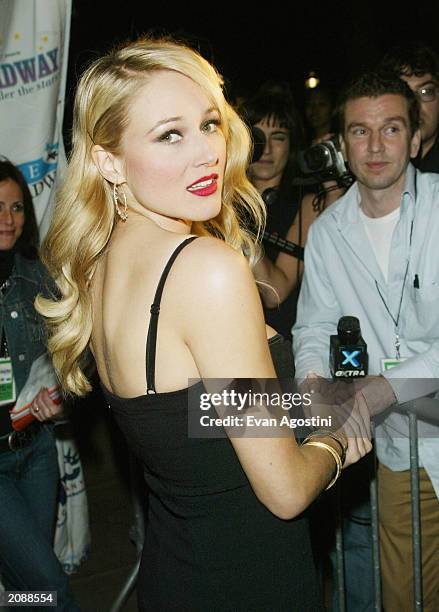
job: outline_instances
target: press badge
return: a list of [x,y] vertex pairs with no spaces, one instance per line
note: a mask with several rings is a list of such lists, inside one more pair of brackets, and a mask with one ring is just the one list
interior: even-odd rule
[[0,406],[14,402],[15,402],[16,398],[16,389],[14,377],[13,375],[11,357],[5,357],[0,359]]
[[382,358],[381,361],[381,369],[382,373],[383,373],[399,365],[407,359],[408,358],[401,357],[399,358]]

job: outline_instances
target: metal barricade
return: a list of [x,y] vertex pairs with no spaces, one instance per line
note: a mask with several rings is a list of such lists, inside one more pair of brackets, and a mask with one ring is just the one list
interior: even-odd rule
[[412,533],[413,555],[414,589],[414,608],[416,612],[422,611],[422,568],[421,545],[420,501],[419,490],[418,451],[417,415],[410,411],[409,416],[410,448],[410,466],[411,488],[412,512]]
[[381,612],[382,606],[381,573],[379,546],[379,528],[378,505],[378,497],[376,471],[376,451],[374,446],[373,452],[374,454],[374,460],[371,465],[371,470],[374,470],[370,475],[370,493],[371,515],[372,545],[373,570],[374,586],[374,608],[375,612]]
[[[412,609],[416,612],[422,612],[423,608],[421,520],[420,509],[418,435],[418,417],[438,424],[439,406],[439,399],[423,398],[403,405],[404,411],[408,414],[409,426],[410,468],[412,525],[413,565],[414,600]],[[382,598],[379,541],[379,515],[376,470],[376,459],[373,463],[373,472],[370,479],[370,495],[373,565],[374,589],[374,612],[382,612]],[[334,586],[338,593],[338,612],[346,612],[343,535],[341,513],[338,507],[336,513],[336,582]]]
[[131,496],[133,508],[133,516],[134,520],[133,525],[130,531],[130,537],[135,543],[137,554],[137,560],[127,577],[114,602],[109,612],[121,612],[124,608],[136,586],[145,534],[145,516],[141,491],[141,487],[139,487],[138,468],[138,464],[134,457],[130,454],[130,482]]

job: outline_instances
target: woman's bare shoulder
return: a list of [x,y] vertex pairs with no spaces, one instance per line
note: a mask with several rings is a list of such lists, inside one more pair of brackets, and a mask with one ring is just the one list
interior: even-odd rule
[[[234,376],[239,377],[272,377],[274,373],[266,339],[266,330],[260,298],[249,264],[244,256],[229,246],[213,238],[200,237],[186,249],[175,273],[172,294],[168,303],[178,306],[178,315],[174,314],[173,324],[191,353],[201,376],[205,378]],[[176,308],[171,311],[176,314]]]
[[184,257],[182,257],[182,266],[192,279],[196,279],[201,291],[204,287],[208,287],[215,292],[224,290],[228,287],[233,288],[245,279],[249,279],[254,284],[248,260],[240,253],[222,241],[212,237],[198,237],[188,248],[184,249]]

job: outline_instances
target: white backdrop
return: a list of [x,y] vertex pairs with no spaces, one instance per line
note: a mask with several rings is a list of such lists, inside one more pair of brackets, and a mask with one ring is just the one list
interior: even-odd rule
[[0,0],[0,155],[5,156],[20,167],[29,185],[32,194],[41,235],[46,231],[50,218],[56,182],[66,163],[62,132],[71,12],[71,0]]

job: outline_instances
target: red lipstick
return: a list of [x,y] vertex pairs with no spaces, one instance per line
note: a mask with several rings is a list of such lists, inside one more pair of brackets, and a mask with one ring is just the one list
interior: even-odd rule
[[218,174],[214,173],[208,176],[202,177],[187,187],[186,189],[191,193],[198,196],[208,196],[216,192],[218,186],[217,184]]

